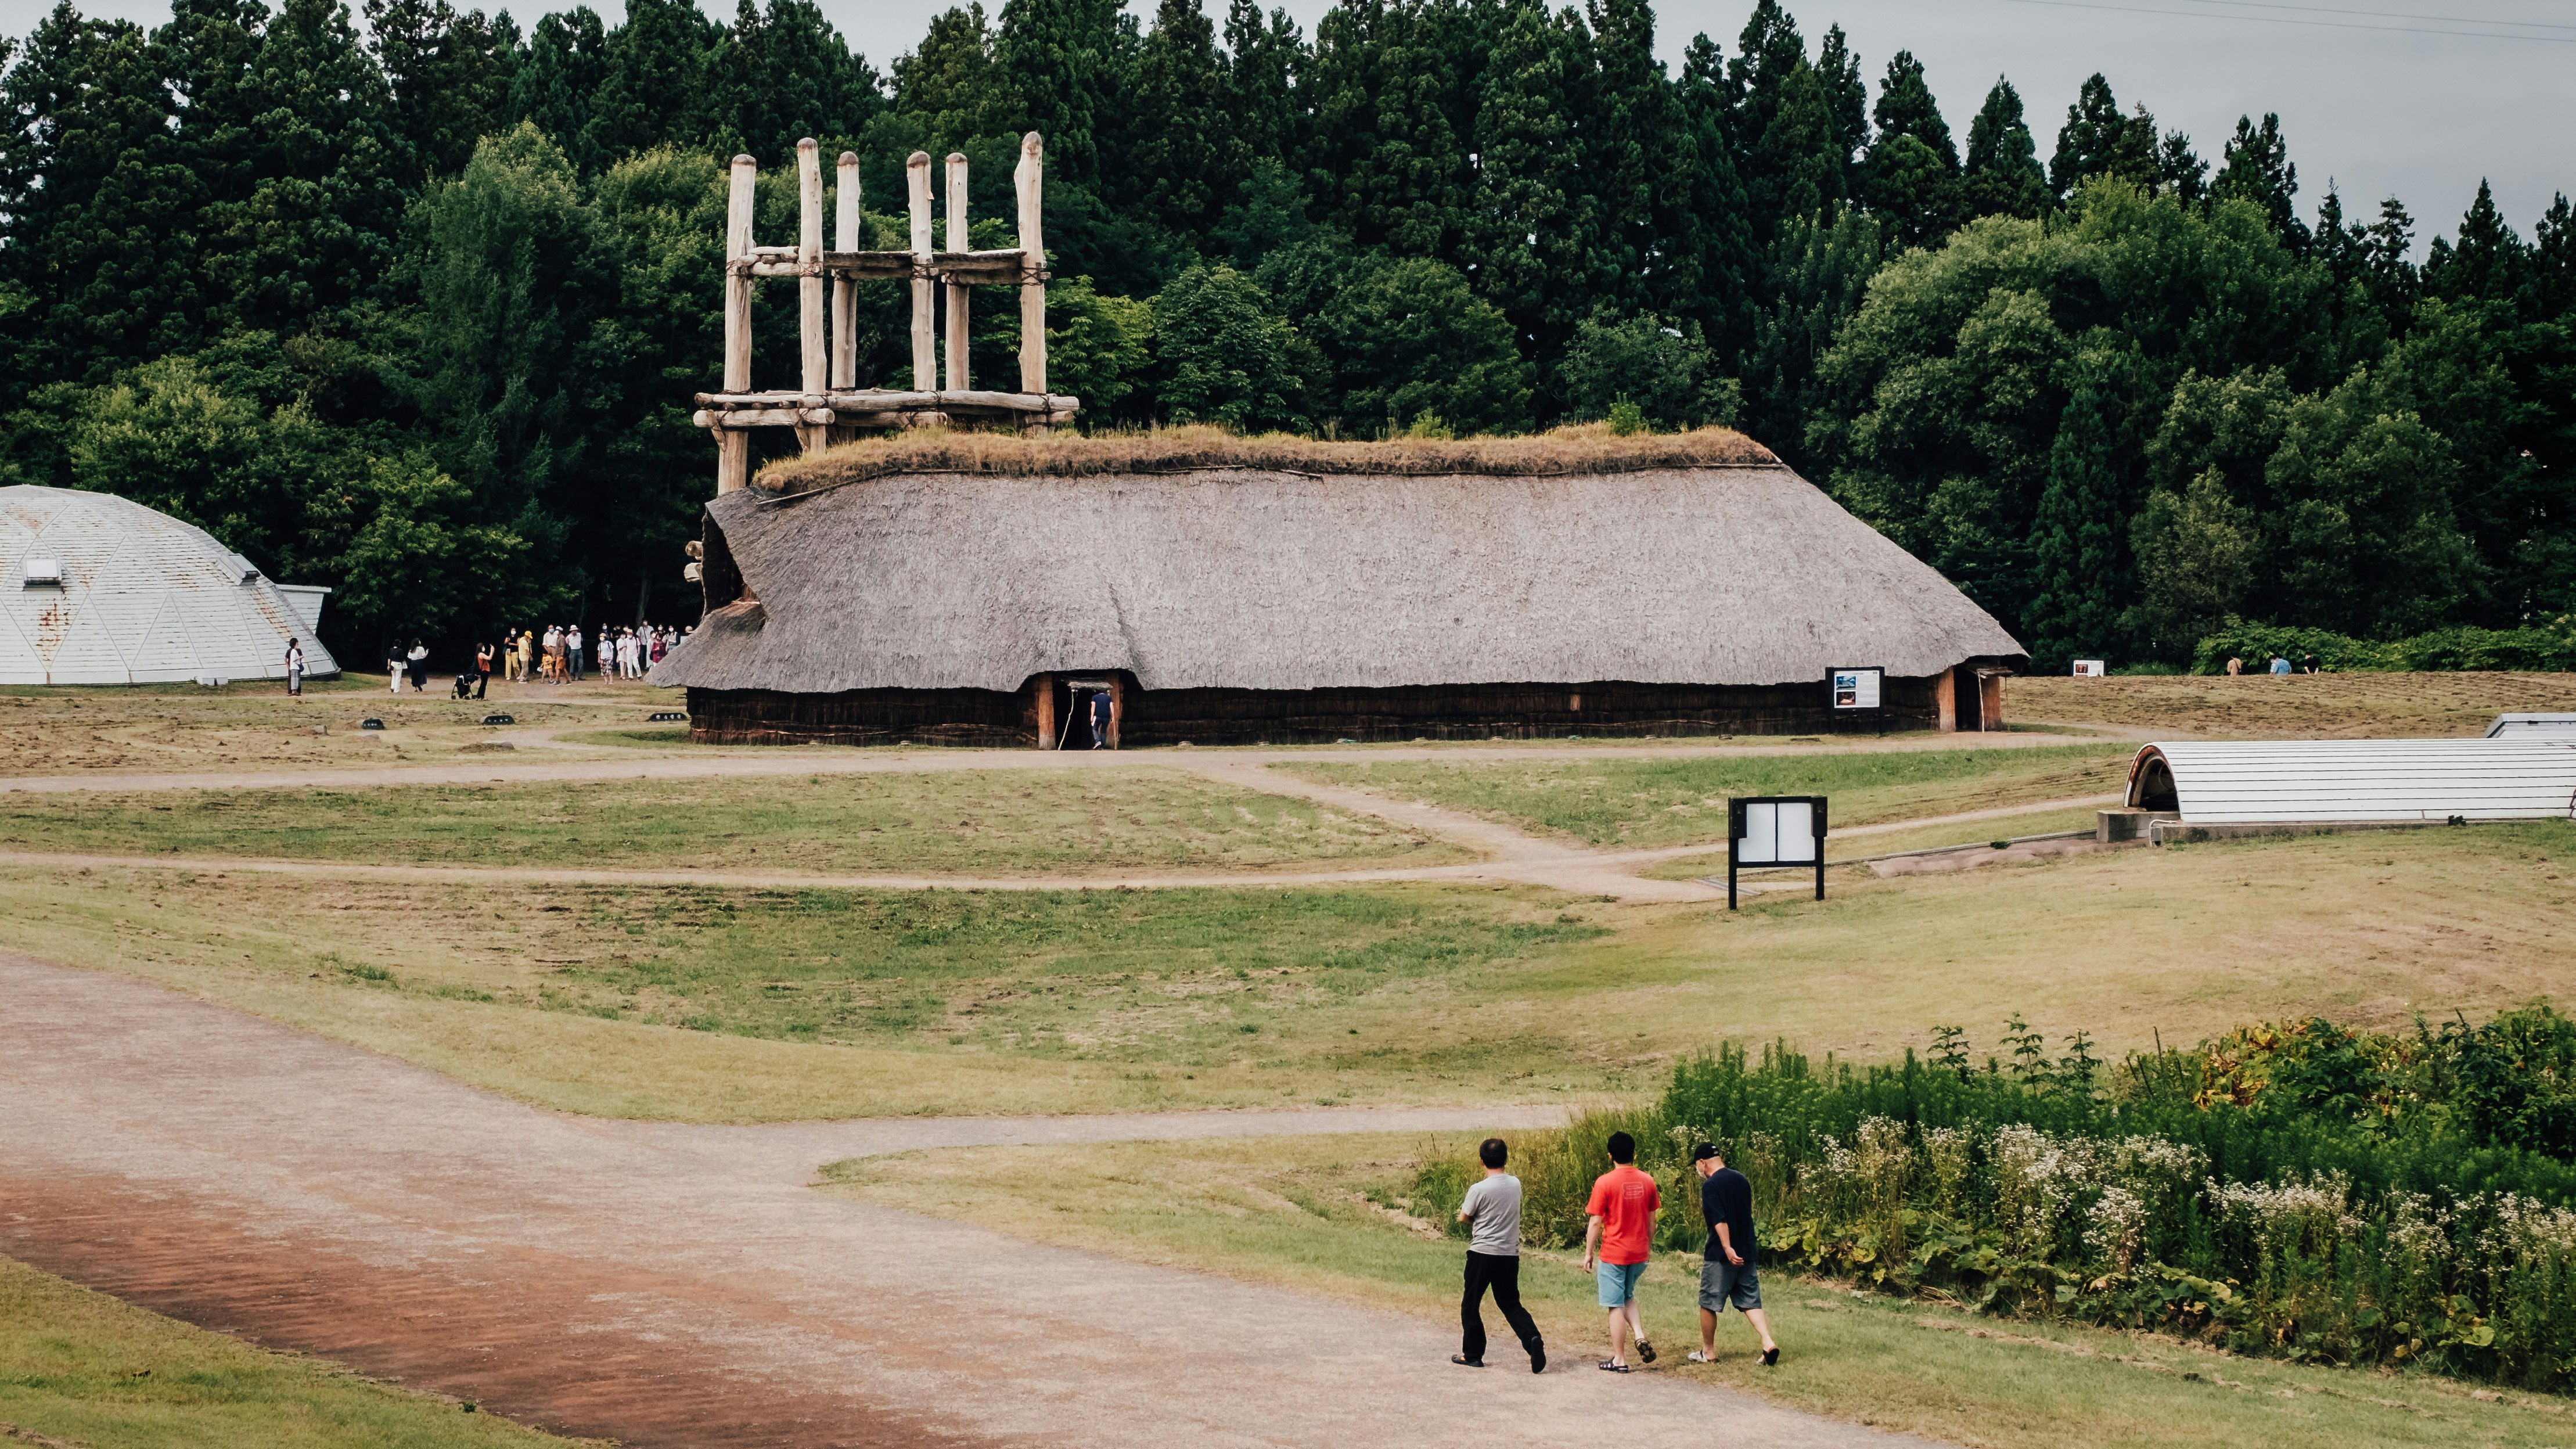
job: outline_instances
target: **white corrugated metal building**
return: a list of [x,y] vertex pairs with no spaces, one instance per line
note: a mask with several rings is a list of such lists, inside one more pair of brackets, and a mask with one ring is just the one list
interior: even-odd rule
[[2486,733],[2486,738],[2523,737],[2538,734],[2576,738],[2576,713],[2504,713],[2496,717]]
[[309,675],[335,675],[339,667],[314,636],[325,588],[280,586],[203,530],[128,499],[106,494],[32,486],[0,487],[0,685],[132,684],[210,679],[283,678],[288,640],[301,639]]
[[2576,737],[2529,737],[2447,739],[2162,742],[2142,746],[2132,765],[2127,800],[2132,809],[2178,812],[2185,825],[2302,824],[2317,823],[2576,818]]

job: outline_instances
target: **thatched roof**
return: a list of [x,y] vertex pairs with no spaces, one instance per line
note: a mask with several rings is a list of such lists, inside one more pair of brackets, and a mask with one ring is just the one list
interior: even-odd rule
[[[1157,472],[1131,454],[1123,471],[1040,473],[1007,464],[1070,445],[968,436],[912,444],[948,467],[882,473],[869,449],[845,449],[763,477],[807,492],[739,491],[716,498],[707,511],[751,597],[719,609],[651,675],[660,685],[820,692],[889,687],[1013,690],[1035,672],[1130,670],[1144,688],[1304,688],[1613,681],[1722,685],[1819,681],[1831,665],[1884,665],[1894,676],[1926,676],[1972,659],[2020,657],[2020,644],[1944,579],[1737,434],[1638,439],[1631,454],[1562,438],[1416,445],[1420,471],[1337,467],[1365,445],[1308,444],[1303,468],[1197,459]],[[981,466],[942,449],[995,449]]]

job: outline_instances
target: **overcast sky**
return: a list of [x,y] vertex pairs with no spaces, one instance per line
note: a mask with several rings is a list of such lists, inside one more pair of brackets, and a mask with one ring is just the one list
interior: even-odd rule
[[[2576,0],[2070,0],[1798,0],[1791,7],[1812,44],[1831,23],[1845,27],[1874,91],[1888,55],[1901,48],[1916,54],[1959,137],[1997,75],[2009,76],[2025,98],[2044,163],[2065,110],[2087,74],[2104,71],[2124,106],[2143,101],[2166,128],[2182,127],[2212,162],[2239,115],[2278,111],[2301,179],[2300,208],[2310,215],[2331,177],[2351,212],[2374,213],[2380,197],[2399,195],[2418,219],[2420,234],[2453,230],[2481,175],[2491,179],[2506,215],[2524,235],[2555,192],[2576,190]],[[917,43],[927,20],[949,0],[821,0],[824,11],[879,68]],[[1752,0],[1663,0],[1660,47],[1671,62],[1694,33],[1707,30],[1731,51]],[[167,0],[93,0],[90,10],[159,24],[168,14]],[[7,32],[21,35],[48,6],[39,0],[0,0]],[[1308,32],[1330,0],[1284,0]],[[555,4],[512,6],[525,22]],[[593,3],[612,18],[623,6]],[[1130,0],[1148,14],[1153,0]],[[728,19],[731,5],[709,5]]]

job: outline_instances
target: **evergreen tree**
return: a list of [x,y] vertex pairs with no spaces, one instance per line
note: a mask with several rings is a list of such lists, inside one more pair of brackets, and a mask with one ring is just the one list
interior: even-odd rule
[[1854,190],[1851,170],[1869,142],[1867,87],[1861,76],[1859,58],[1849,51],[1848,38],[1838,24],[1827,30],[1813,67],[1831,123],[1833,138],[1845,173],[1841,189],[1847,196]]
[[2433,295],[2458,300],[2505,302],[2518,298],[2529,262],[2529,249],[2496,207],[2488,181],[2482,178],[2472,205],[2462,219],[2456,242],[2436,237],[2422,273],[2425,289]]
[[1814,71],[1801,62],[1784,81],[1779,106],[1751,158],[1751,171],[1761,182],[1748,188],[1757,219],[1771,217],[1775,237],[1793,221],[1812,218],[1845,199],[1843,188],[1847,170],[1824,84]]
[[1596,251],[1591,267],[1596,298],[1625,309],[1668,313],[1687,309],[1705,288],[1690,212],[1692,175],[1673,161],[1675,139],[1689,131],[1678,93],[1654,55],[1654,14],[1645,0],[1589,0],[1594,66],[1585,123],[1577,140],[1586,143],[1588,173],[1595,201],[1591,222]]
[[2079,363],[2079,376],[2067,404],[2050,455],[2047,480],[2036,509],[2034,551],[2036,593],[2026,611],[2034,661],[2049,670],[2062,670],[2070,658],[2109,652],[2120,632],[2119,594],[2126,570],[2127,471],[2123,461],[2135,452],[2121,443],[2122,424],[2129,412],[2107,372],[2117,364]]
[[746,151],[772,166],[791,156],[800,138],[852,138],[864,128],[882,102],[875,73],[857,56],[811,0],[770,0],[765,13],[750,0],[738,0],[735,23],[717,42],[708,60],[709,91],[705,105],[719,149]]
[[1967,219],[1958,154],[1950,132],[1925,81],[1922,65],[1908,52],[1898,52],[1889,63],[1874,113],[1878,132],[1867,157],[1864,196],[1869,208],[1888,222],[1898,245],[1934,245]]
[[2070,106],[2049,171],[2049,182],[2060,200],[2068,196],[2082,179],[2102,174],[2152,189],[2159,177],[2157,128],[2142,106],[2133,115],[2123,115],[2106,78],[2098,72],[2085,80],[2076,103]]
[[1970,126],[1962,185],[1967,211],[1976,216],[2004,215],[2033,220],[2042,214],[2050,200],[2047,180],[2035,156],[2035,141],[2025,121],[2022,101],[2009,82],[1999,77]]
[[1686,154],[1690,188],[1684,215],[1689,228],[1683,242],[1696,251],[1697,296],[1676,309],[1677,315],[1699,325],[1711,346],[1728,359],[1737,356],[1750,337],[1753,278],[1757,268],[1749,206],[1729,138],[1732,111],[1722,52],[1703,33],[1687,47],[1677,92],[1690,146]]
[[452,176],[462,169],[480,138],[506,128],[511,120],[519,34],[505,12],[490,21],[479,11],[459,12],[446,0],[364,0],[374,54],[390,89],[394,124],[418,176]]
[[1256,0],[1230,0],[1226,31],[1226,103],[1244,151],[1253,158],[1286,159],[1295,149],[1297,112],[1292,82],[1302,65],[1306,46],[1299,30],[1283,8],[1273,8],[1266,22]]
[[1832,212],[1785,224],[1773,244],[1764,279],[1763,302],[1743,364],[1743,403],[1747,430],[1797,465],[1811,456],[1806,443],[1811,417],[1821,400],[1816,371],[1840,327],[1861,308],[1869,282],[1887,253],[1884,234],[1876,220],[1845,206]]
[[1041,132],[1046,138],[1050,173],[1076,183],[1107,183],[1109,194],[1117,194],[1119,179],[1105,175],[1101,140],[1111,131],[1127,90],[1118,19],[1124,0],[1007,0],[1001,9],[991,51],[999,78],[1018,107],[1016,126]]
[[2252,202],[2265,216],[2276,234],[2295,252],[2305,250],[2310,233],[2296,215],[2294,200],[2297,189],[2296,166],[2288,161],[2276,114],[2266,114],[2259,130],[2248,117],[2240,117],[2235,133],[2225,147],[2222,164],[2211,185],[2211,195],[2216,200],[2240,199]]
[[[1798,171],[1806,191],[1822,197],[1830,190],[1816,183],[1822,152],[1830,152],[1836,128],[1822,92],[1807,64],[1804,42],[1791,16],[1774,0],[1758,0],[1739,37],[1739,55],[1727,64],[1725,88],[1732,98],[1731,138],[1739,179],[1744,188],[1754,246],[1765,247],[1792,212],[1783,207],[1784,192],[1802,184],[1788,173]],[[1802,111],[1784,126],[1780,116],[1795,77],[1801,75]]]
[[1194,246],[1203,246],[1225,204],[1234,199],[1251,158],[1231,108],[1225,61],[1216,46],[1214,28],[1197,0],[1161,0],[1153,25],[1144,38],[1127,98],[1128,193],[1123,200]]
[[1316,318],[1317,340],[1335,369],[1342,426],[1353,433],[1399,432],[1418,426],[1443,426],[1457,434],[1518,430],[1529,422],[1531,395],[1527,368],[1514,345],[1509,322],[1496,308],[1473,297],[1463,276],[1447,264],[1431,258],[1375,259],[1361,265]]
[[[992,40],[981,4],[951,9],[935,17],[915,50],[892,61],[893,106],[916,124],[915,144],[947,148],[975,137],[1008,132],[1015,108],[993,59]],[[1047,137],[1051,173],[1056,151],[1053,136]]]
[[604,162],[668,144],[697,144],[706,140],[712,129],[706,107],[709,59],[722,32],[688,0],[628,0],[625,23],[607,36],[604,77],[589,106],[588,133],[580,152]]
[[531,32],[528,48],[514,75],[511,108],[557,142],[584,174],[595,174],[610,160],[591,151],[591,104],[606,79],[608,39],[600,16],[587,5],[578,5],[570,13],[550,13],[539,19]]
[[1305,163],[1308,190],[1321,218],[1337,223],[1362,246],[1382,246],[1405,256],[1453,257],[1468,231],[1475,182],[1465,143],[1472,132],[1473,99],[1481,85],[1482,48],[1466,14],[1453,0],[1344,0],[1319,21],[1309,72],[1313,122]]
[[106,382],[113,370],[168,353],[192,350],[201,336],[203,301],[198,280],[195,219],[207,192],[177,128],[165,50],[131,22],[84,19],[64,0],[30,34],[2,89],[15,123],[0,140],[0,206],[10,218],[9,245],[0,248],[0,268],[16,291],[10,316],[17,390],[37,381]]
[[1246,431],[1301,430],[1309,425],[1305,401],[1308,381],[1296,364],[1310,354],[1288,322],[1272,311],[1263,290],[1231,267],[1193,265],[1167,283],[1153,303],[1159,395],[1166,418],[1174,423],[1217,422]]
[[1512,0],[1489,54],[1477,116],[1475,222],[1462,256],[1476,292],[1502,310],[1526,356],[1549,356],[1562,347],[1585,312],[1595,281],[1595,204],[1588,192],[1584,140],[1575,134],[1575,118],[1589,110],[1582,100],[1590,81],[1589,37],[1570,9],[1552,15],[1542,0]]
[[2186,134],[2178,129],[2166,134],[2158,155],[2158,194],[2172,197],[2187,206],[2198,206],[2209,198],[2208,163],[2198,156]]

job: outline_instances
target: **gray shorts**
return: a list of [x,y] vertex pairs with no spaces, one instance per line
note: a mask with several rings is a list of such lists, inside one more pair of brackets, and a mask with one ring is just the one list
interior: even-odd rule
[[1707,1258],[1702,1269],[1698,1296],[1700,1309],[1719,1314],[1730,1304],[1741,1312],[1762,1308],[1755,1263],[1749,1260],[1740,1265],[1730,1263],[1721,1255]]

